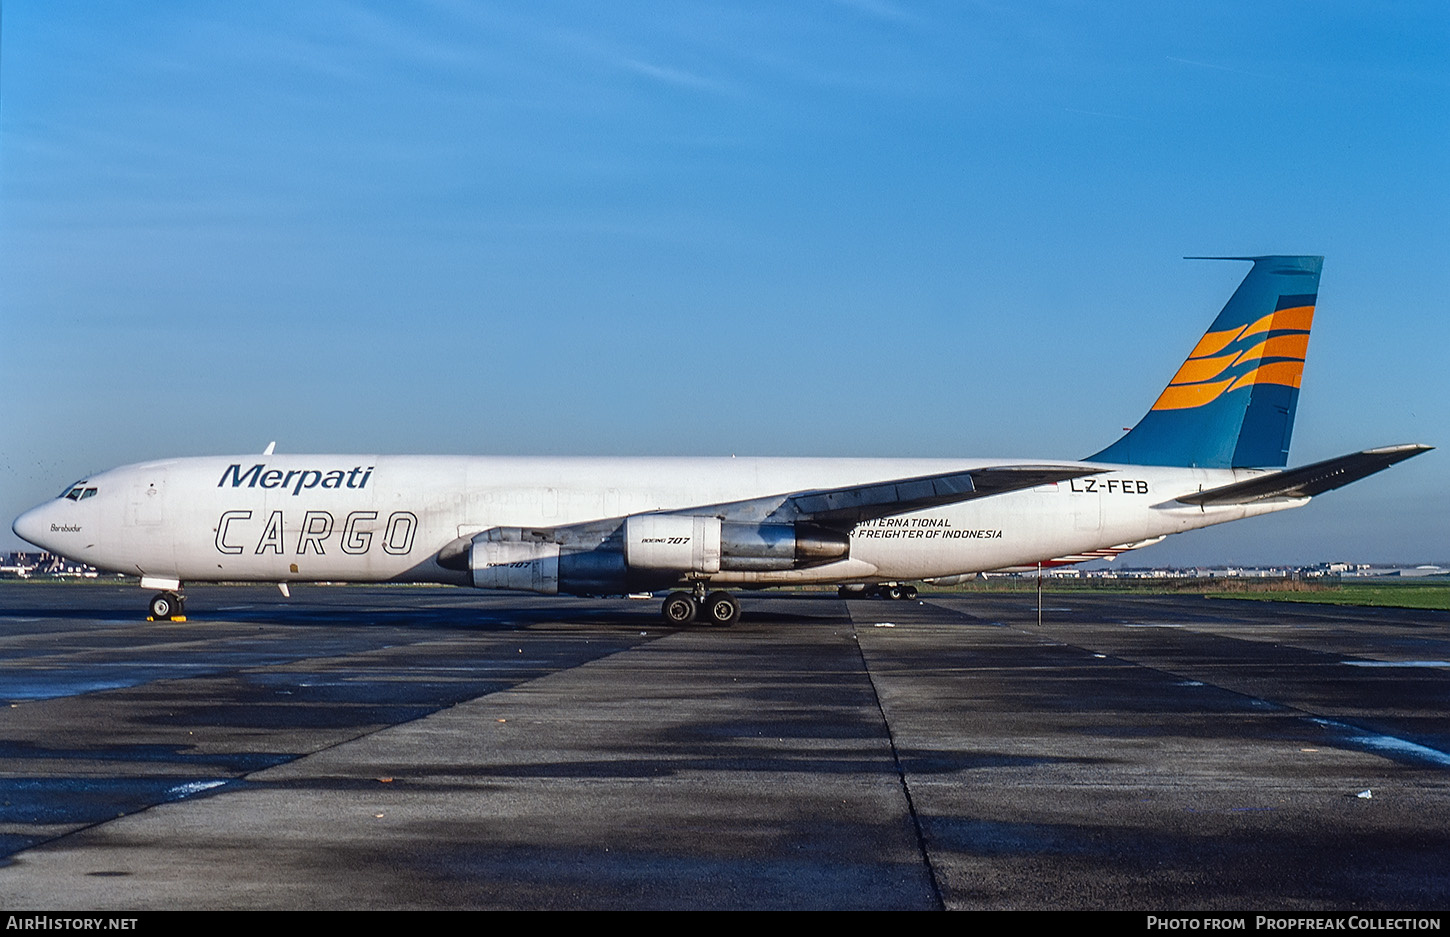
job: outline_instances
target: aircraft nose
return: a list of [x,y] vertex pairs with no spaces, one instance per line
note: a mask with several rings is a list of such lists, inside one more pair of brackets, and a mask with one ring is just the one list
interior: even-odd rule
[[23,539],[44,549],[50,549],[45,540],[49,525],[46,517],[49,512],[49,504],[33,508],[16,518],[12,525],[13,532]]

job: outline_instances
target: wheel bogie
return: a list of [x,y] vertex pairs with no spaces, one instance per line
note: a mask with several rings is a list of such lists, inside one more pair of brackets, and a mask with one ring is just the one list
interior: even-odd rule
[[839,586],[837,594],[843,598],[885,598],[895,600],[915,600],[919,594],[917,587],[900,583],[873,583],[860,586]]
[[740,619],[740,609],[738,601],[728,592],[719,591],[705,595],[701,589],[693,593],[677,591],[667,596],[661,608],[662,616],[667,623],[673,625],[686,625],[698,620],[719,625],[731,625]]

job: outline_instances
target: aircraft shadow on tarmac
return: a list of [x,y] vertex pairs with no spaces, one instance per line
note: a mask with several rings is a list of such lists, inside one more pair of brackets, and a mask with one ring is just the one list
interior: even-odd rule
[[[404,627],[420,629],[507,630],[542,625],[610,627],[670,633],[695,630],[723,631],[738,625],[759,626],[839,621],[845,617],[838,607],[818,610],[814,615],[775,609],[745,612],[741,622],[730,625],[703,624],[673,625],[662,621],[657,602],[640,602],[621,609],[617,600],[602,599],[592,606],[589,599],[538,607],[501,607],[496,601],[486,606],[454,605],[439,607],[422,603],[381,606],[365,602],[353,605],[280,600],[273,602],[244,603],[190,601],[185,621],[174,624],[202,626],[211,623],[250,623],[283,626],[368,628],[373,627]],[[128,624],[147,623],[143,613],[110,601],[63,606],[38,605],[8,609],[5,617],[60,620],[79,619]]]

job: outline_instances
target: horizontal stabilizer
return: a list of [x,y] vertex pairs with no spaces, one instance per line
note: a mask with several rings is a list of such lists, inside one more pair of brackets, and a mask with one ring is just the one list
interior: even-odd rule
[[1180,502],[1202,506],[1251,503],[1276,498],[1305,498],[1338,488],[1378,472],[1396,463],[1430,450],[1432,446],[1409,444],[1363,451],[1185,496],[1178,498]]
[[1026,464],[993,467],[895,480],[873,484],[799,493],[788,497],[777,514],[788,513],[798,518],[829,525],[851,524],[1034,487],[1099,473],[1106,470],[1099,467],[1075,465],[1039,465]]

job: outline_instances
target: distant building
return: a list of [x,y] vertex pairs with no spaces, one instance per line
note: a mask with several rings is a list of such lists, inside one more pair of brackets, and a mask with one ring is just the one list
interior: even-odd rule
[[67,559],[58,555],[42,551],[33,552],[17,551],[6,553],[0,563],[0,578],[98,578],[101,572],[94,567]]

